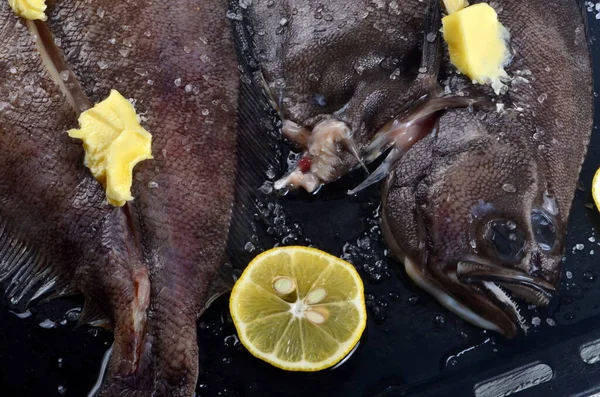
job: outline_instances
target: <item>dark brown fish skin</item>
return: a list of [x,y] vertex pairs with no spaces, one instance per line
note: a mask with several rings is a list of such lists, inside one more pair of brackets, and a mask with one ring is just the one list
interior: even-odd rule
[[391,2],[365,0],[342,2],[320,2],[309,0],[290,0],[271,2],[262,0],[254,2],[248,9],[253,30],[255,49],[272,97],[284,121],[296,123],[303,132],[300,137],[288,132],[285,123],[284,134],[305,146],[307,142],[301,142],[320,121],[331,120],[343,122],[352,135],[349,139],[343,139],[328,149],[338,158],[323,158],[320,171],[313,171],[324,183],[331,182],[360,164],[357,158],[379,128],[406,109],[410,103],[421,95],[421,81],[417,82],[421,57],[426,2],[416,0]]
[[[21,27],[12,47],[2,46],[1,98],[7,98],[12,89],[23,90],[23,77],[37,76],[31,85],[44,87],[45,92],[37,92],[32,103],[21,101],[0,114],[0,139],[8,153],[0,157],[0,166],[9,171],[0,177],[1,220],[10,227],[12,240],[27,235],[27,248],[52,261],[48,268],[59,273],[62,286],[71,293],[84,293],[87,307],[112,321],[115,328],[115,344],[101,396],[193,396],[198,374],[198,348],[196,340],[196,320],[204,308],[224,252],[232,204],[235,161],[235,116],[239,75],[226,2],[211,0],[203,2],[86,2],[55,1],[49,8],[47,25],[53,33],[66,60],[92,103],[103,100],[113,88],[134,101],[143,126],[153,134],[153,160],[139,164],[134,171],[133,202],[119,210],[106,205],[102,188],[83,166],[83,151],[80,143],[67,137],[66,130],[77,126],[75,115],[45,71],[26,31]],[[0,5],[0,19],[7,30],[18,21],[5,2]],[[7,71],[25,42],[28,53],[14,76]],[[42,138],[50,139],[46,145],[39,145]]]
[[[446,293],[479,315],[497,325],[506,336],[514,336],[518,331],[516,314],[502,308],[482,285],[481,280],[497,281],[498,270],[489,265],[511,270],[515,276],[531,276],[550,293],[558,281],[568,217],[580,168],[589,142],[593,119],[591,66],[584,23],[576,2],[556,2],[506,0],[498,3],[499,19],[509,29],[514,58],[507,71],[514,79],[506,94],[495,99],[505,104],[506,112],[488,111],[450,110],[441,116],[437,133],[420,141],[400,160],[384,191],[384,211],[388,241],[400,256],[417,267],[422,277],[432,284],[433,288]],[[517,228],[513,232],[523,236],[522,260],[517,248],[510,250],[513,262],[500,255],[486,234],[504,232],[499,224],[491,225],[494,220],[511,220]],[[533,211],[548,218],[555,228],[556,239],[550,250],[544,250],[540,244],[552,238],[540,238],[532,218]],[[490,89],[472,86],[465,78],[449,77],[450,89],[473,95],[487,94],[491,98],[495,97]],[[471,277],[473,268],[483,268],[484,277]],[[522,289],[515,294],[525,292],[536,304],[536,298]],[[551,229],[545,228],[545,236],[552,235]],[[453,68],[446,63],[446,73]]]

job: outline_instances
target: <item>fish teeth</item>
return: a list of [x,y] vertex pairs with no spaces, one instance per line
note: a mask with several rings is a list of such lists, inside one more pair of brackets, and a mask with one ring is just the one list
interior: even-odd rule
[[529,329],[527,322],[523,316],[522,316],[518,305],[506,290],[499,285],[492,282],[484,281],[483,284],[498,300],[508,306],[513,312],[517,318],[520,327],[523,329],[524,333],[527,333]]

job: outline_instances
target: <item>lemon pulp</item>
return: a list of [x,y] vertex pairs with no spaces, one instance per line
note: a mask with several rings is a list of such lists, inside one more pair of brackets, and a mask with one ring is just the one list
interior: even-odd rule
[[600,209],[600,169],[598,169],[594,175],[592,183],[592,195],[596,208]]
[[333,366],[345,357],[359,341],[366,324],[366,314],[363,283],[352,265],[336,257],[312,248],[294,246],[276,248],[260,254],[250,263],[233,288],[230,300],[230,311],[242,344],[255,356],[279,368],[295,371],[317,371]]

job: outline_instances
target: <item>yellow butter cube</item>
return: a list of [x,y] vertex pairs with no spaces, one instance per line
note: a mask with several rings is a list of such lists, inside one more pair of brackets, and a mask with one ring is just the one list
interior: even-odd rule
[[498,94],[502,85],[500,79],[507,77],[504,67],[510,59],[510,55],[507,45],[509,37],[508,32],[498,20],[496,11],[486,3],[480,3],[462,9],[447,16],[442,19],[444,40],[448,43],[451,62],[464,74],[474,81],[481,84],[490,84]]
[[47,18],[45,11],[47,7],[44,0],[8,0],[10,6],[16,14],[23,18],[33,20],[40,20],[45,21]]
[[443,3],[448,14],[451,14],[464,8],[468,6],[469,4],[467,0],[443,0]]
[[81,114],[79,120],[80,128],[67,131],[70,137],[82,139],[85,152],[85,164],[90,170],[93,176],[102,183],[106,190],[107,199],[110,204],[117,206],[123,206],[126,201],[132,200],[131,189],[133,178],[133,169],[138,162],[152,158],[151,151],[151,134],[140,125],[133,105],[117,91],[112,90],[108,98]]

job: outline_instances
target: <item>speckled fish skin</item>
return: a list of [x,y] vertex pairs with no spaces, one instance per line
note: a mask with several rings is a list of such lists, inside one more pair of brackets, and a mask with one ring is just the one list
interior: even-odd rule
[[[351,132],[352,150],[344,145],[350,140],[328,148],[340,159],[331,164],[324,164],[326,176],[320,177],[322,183],[331,182],[358,165],[357,154],[365,148],[380,127],[407,108],[411,101],[420,97],[420,85],[412,86],[419,75],[426,3],[418,0],[400,1],[379,1],[365,0],[322,2],[310,0],[289,0],[279,1],[257,0],[247,9],[254,34],[254,46],[269,90],[282,118],[297,125],[308,133],[322,121],[341,121]],[[284,123],[284,133],[292,140],[301,141],[303,137],[294,137],[286,133]],[[306,142],[298,142],[305,147]]]
[[[592,72],[582,13],[575,1],[548,2],[540,0],[507,0],[496,3],[500,20],[511,32],[511,49],[515,56],[507,71],[514,78],[507,93],[496,98],[489,88],[474,86],[463,77],[451,75],[446,83],[452,91],[473,95],[483,94],[504,104],[505,110],[450,110],[441,115],[437,132],[421,140],[400,160],[384,191],[384,215],[389,243],[401,258],[405,258],[442,301],[445,294],[498,327],[498,331],[510,337],[519,332],[518,314],[508,309],[483,285],[482,281],[499,282],[516,295],[526,296],[534,303],[545,304],[558,280],[568,218],[580,168],[587,149],[593,122]],[[511,274],[513,283],[507,282],[506,274]],[[529,282],[516,283],[515,277]],[[446,63],[445,72],[453,68]]]
[[[235,126],[239,73],[225,1],[211,0],[201,2],[105,1],[92,2],[68,1],[51,2],[46,23],[89,100],[94,103],[107,97],[111,88],[134,100],[143,125],[153,136],[153,160],[140,163],[134,171],[133,202],[120,209],[106,205],[103,190],[84,167],[81,143],[68,137],[65,130],[76,127],[76,115],[46,71],[23,21],[13,14],[6,2],[0,2],[0,30],[3,43],[0,48],[0,139],[4,153],[0,158],[0,228],[0,250],[1,256],[0,277],[29,292],[39,287],[39,281],[54,278],[57,294],[82,293],[86,298],[86,311],[108,318],[115,328],[115,345],[100,397],[145,396],[193,396],[198,374],[198,348],[196,338],[196,321],[209,299],[209,291],[224,253],[234,188],[235,148]],[[14,269],[26,268],[26,260],[34,264],[30,278],[24,280]],[[24,281],[34,283],[28,289],[23,285]],[[12,303],[21,303],[16,295]]]

